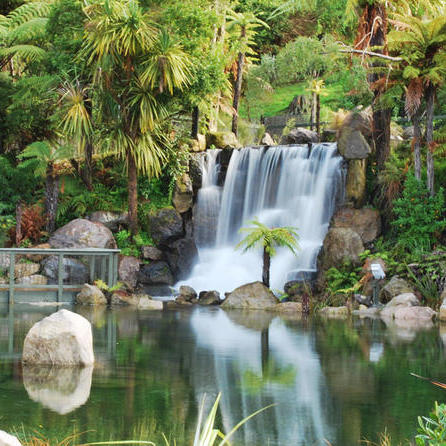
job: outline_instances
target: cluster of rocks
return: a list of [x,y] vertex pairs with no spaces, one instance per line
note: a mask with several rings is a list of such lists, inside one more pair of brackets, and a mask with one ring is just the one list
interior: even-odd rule
[[222,309],[229,310],[237,309],[240,310],[265,310],[278,313],[300,315],[302,312],[302,305],[298,302],[294,302],[280,303],[269,288],[265,286],[262,282],[253,282],[239,287],[229,293],[225,293],[225,299],[221,301],[220,294],[216,291],[203,291],[198,294],[194,289],[188,286],[181,286],[178,295],[175,300],[169,303],[168,306],[173,307],[180,306],[203,305],[203,306],[220,305]]

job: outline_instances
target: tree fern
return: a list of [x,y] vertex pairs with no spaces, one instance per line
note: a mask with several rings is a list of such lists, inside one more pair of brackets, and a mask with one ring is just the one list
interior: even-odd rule
[[291,227],[284,227],[270,228],[255,219],[248,222],[254,227],[241,228],[239,232],[249,234],[237,244],[236,249],[243,249],[243,252],[258,247],[263,247],[263,272],[262,277],[264,285],[269,286],[269,280],[270,258],[276,254],[276,247],[287,247],[294,255],[299,248],[298,239],[297,228]]

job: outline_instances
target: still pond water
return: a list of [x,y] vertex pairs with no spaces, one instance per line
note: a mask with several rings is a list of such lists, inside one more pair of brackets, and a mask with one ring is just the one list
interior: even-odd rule
[[178,445],[191,445],[199,407],[205,393],[209,407],[218,393],[222,393],[218,424],[226,432],[240,420],[255,411],[272,403],[277,404],[251,420],[240,430],[235,443],[241,445],[323,445],[327,439],[333,445],[357,445],[362,439],[376,440],[379,432],[388,431],[395,443],[415,435],[417,415],[429,413],[435,401],[446,401],[446,392],[411,376],[410,371],[446,382],[445,351],[439,326],[410,330],[376,321],[354,319],[350,321],[285,320],[265,313],[224,312],[220,309],[197,308],[187,311],[143,312],[85,308],[74,309],[92,321],[97,363],[94,370],[56,370],[23,368],[19,360],[25,334],[34,323],[53,311],[49,308],[0,313],[0,429],[9,430],[23,426],[26,431],[40,431],[47,437],[61,439],[75,431],[80,433],[79,442],[115,439],[146,439],[163,445],[162,432]]

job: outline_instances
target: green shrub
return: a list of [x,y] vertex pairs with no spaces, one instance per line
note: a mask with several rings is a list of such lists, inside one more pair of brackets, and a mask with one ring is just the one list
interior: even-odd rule
[[418,417],[418,425],[419,423],[418,434],[416,437],[416,444],[419,446],[444,446],[446,443],[446,404],[438,404],[436,401],[434,409],[428,418],[427,416]]
[[360,281],[360,274],[361,268],[355,267],[349,262],[344,262],[339,269],[334,267],[327,270],[326,275],[327,285],[327,289],[333,294],[344,294],[348,295],[356,291],[360,288],[359,279]]
[[430,251],[435,242],[437,237],[446,227],[446,220],[443,214],[444,200],[444,193],[442,187],[434,197],[431,197],[424,183],[418,180],[410,173],[405,182],[402,197],[394,201],[394,212],[396,217],[392,224],[394,226],[399,246],[408,251],[422,253]]

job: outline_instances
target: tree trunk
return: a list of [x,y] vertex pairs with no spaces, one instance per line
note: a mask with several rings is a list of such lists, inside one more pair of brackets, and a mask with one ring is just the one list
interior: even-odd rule
[[430,84],[427,88],[425,93],[426,97],[426,141],[427,151],[426,155],[427,173],[427,187],[432,197],[434,194],[434,165],[433,154],[434,150],[433,125],[434,116],[435,94],[435,87]]
[[[84,176],[83,180],[87,189],[92,192],[92,179],[93,157],[93,146],[90,139],[90,135],[86,135],[86,141],[84,150],[85,164],[84,172]],[[92,102],[85,98],[85,102],[84,100],[86,110],[91,120],[92,118]]]
[[[237,137],[238,131],[238,114],[239,104],[242,88],[242,84],[244,63],[245,57],[241,51],[238,55],[237,70],[237,77],[235,83],[234,90],[233,105],[234,113],[232,123],[232,131]],[[241,39],[244,39],[246,36],[246,28],[242,26],[241,35]]]
[[193,109],[192,114],[192,122],[191,137],[195,139],[198,139],[199,121],[199,107],[197,106],[196,105]]
[[270,284],[270,255],[264,247],[263,254],[263,267],[262,278],[263,284],[269,288]]
[[52,165],[50,164],[47,170],[46,182],[45,201],[45,210],[47,219],[46,230],[50,235],[55,230],[55,226],[57,214],[58,201],[59,191],[59,175],[54,175]]
[[[374,91],[374,100],[372,105],[373,119],[372,134],[376,152],[376,158],[378,170],[383,170],[390,153],[390,132],[391,110],[383,108],[379,101],[380,97],[383,92],[380,82],[384,79],[382,74],[375,70],[367,77]],[[375,2],[366,5],[360,21],[359,31],[356,40],[357,49],[376,48],[376,53],[387,55],[387,14],[385,5],[375,1]],[[374,67],[384,66],[382,61],[376,61],[370,65]]]
[[420,121],[421,115],[421,108],[420,106],[413,116],[412,121],[414,128],[413,150],[414,154],[414,169],[415,177],[419,180],[421,180],[421,155],[420,151],[421,141],[421,125]]
[[132,236],[135,236],[138,232],[138,225],[137,206],[138,202],[137,191],[137,169],[135,159],[132,153],[127,153],[128,171],[128,200],[129,222],[129,226]]
[[320,125],[320,95],[318,94],[316,94],[316,130],[320,141],[321,132]]
[[93,151],[93,146],[90,141],[87,141],[85,145],[85,166],[83,176],[83,181],[86,187],[91,192],[93,188],[92,183],[92,173]]
[[22,240],[22,232],[21,228],[22,224],[23,206],[23,204],[21,200],[19,200],[16,205],[16,222],[15,241],[16,245],[18,248]]

